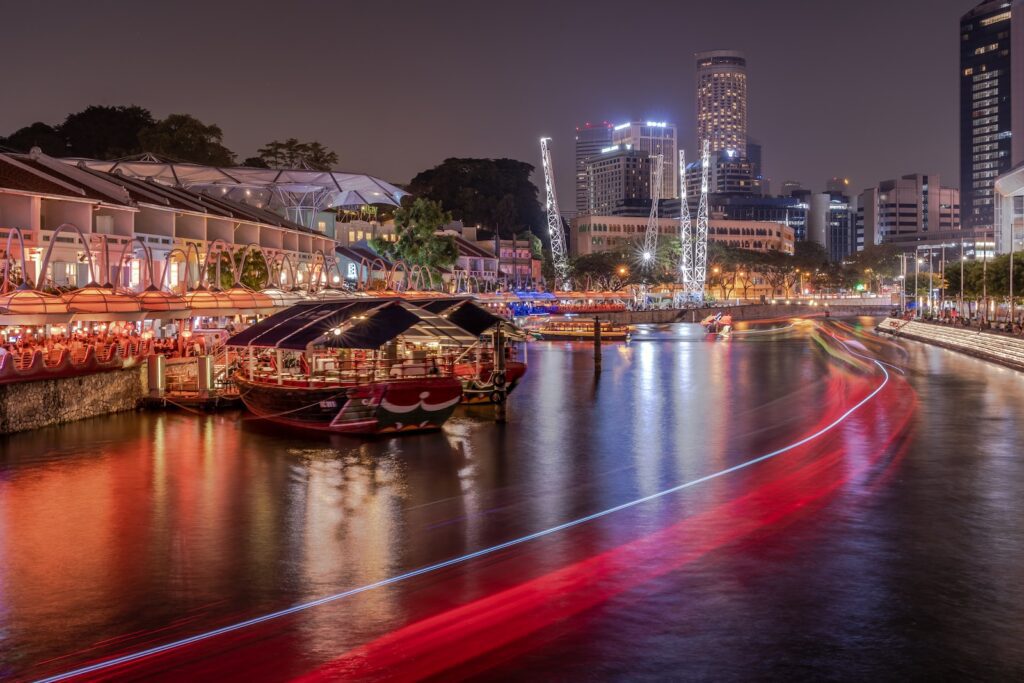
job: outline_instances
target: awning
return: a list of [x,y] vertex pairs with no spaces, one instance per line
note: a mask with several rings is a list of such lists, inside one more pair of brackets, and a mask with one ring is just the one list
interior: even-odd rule
[[284,311],[279,312],[227,339],[227,345],[304,350],[311,344],[325,337],[351,318],[387,304],[391,300],[371,299],[323,302],[310,302],[298,304]]
[[227,345],[298,350],[321,346],[340,348],[377,348],[400,335],[415,341],[435,341],[448,344],[467,345],[474,343],[477,338],[444,318],[403,300],[388,298],[368,298],[304,303],[275,314],[232,337],[227,341]]

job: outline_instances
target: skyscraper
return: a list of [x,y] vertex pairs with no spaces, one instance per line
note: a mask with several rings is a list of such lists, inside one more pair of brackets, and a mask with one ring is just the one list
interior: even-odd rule
[[991,229],[994,221],[993,190],[995,178],[1011,167],[1012,128],[1011,111],[1010,45],[1011,3],[1007,0],[985,0],[965,14],[960,21],[960,184],[963,228]]
[[607,216],[612,215],[641,216],[649,214],[651,203],[651,159],[647,152],[635,149],[630,144],[612,145],[591,157],[586,166],[588,199],[586,211],[581,213]]
[[659,154],[663,154],[663,180],[661,194],[661,199],[673,199],[678,197],[678,182],[677,133],[676,125],[672,123],[649,121],[624,122],[612,128],[612,142],[616,145],[630,145],[634,150],[647,153],[652,157]]
[[609,147],[612,143],[612,125],[606,121],[596,125],[588,122],[581,126],[577,126],[575,139],[576,211],[581,214],[587,212],[588,196],[587,162],[593,157],[601,153],[602,149]]
[[696,53],[697,79],[697,128],[698,142],[709,138],[711,151],[734,150],[739,157],[747,158],[747,81],[745,56],[742,52],[727,50],[715,50]]

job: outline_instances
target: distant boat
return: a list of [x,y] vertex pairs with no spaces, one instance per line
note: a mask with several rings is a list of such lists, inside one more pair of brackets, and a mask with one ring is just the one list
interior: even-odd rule
[[[577,319],[575,320],[546,322],[535,330],[540,339],[548,341],[594,341],[595,330],[593,320]],[[634,327],[618,324],[607,321],[600,321],[601,342],[629,342]]]
[[719,313],[707,316],[701,323],[709,334],[718,334],[725,333],[726,335],[732,330],[732,316]]

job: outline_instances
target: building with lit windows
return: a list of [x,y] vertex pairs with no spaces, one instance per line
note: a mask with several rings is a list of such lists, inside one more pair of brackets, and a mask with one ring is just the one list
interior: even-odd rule
[[652,157],[659,154],[663,154],[663,180],[660,197],[664,199],[678,198],[678,186],[677,131],[675,123],[649,121],[620,123],[612,128],[612,145],[628,145],[634,150],[645,153]]
[[857,250],[878,244],[895,244],[899,245],[934,244],[959,240],[965,235],[961,229],[960,216],[961,207],[959,189],[941,186],[939,175],[910,174],[895,180],[887,180],[863,191],[858,198],[855,229]]
[[588,197],[586,213],[604,215],[648,215],[651,203],[651,161],[647,152],[638,150],[627,144],[620,144],[603,149],[598,155],[591,157],[587,164],[587,187]]
[[612,146],[612,125],[607,122],[592,124],[588,122],[576,128],[575,141],[575,204],[576,212],[580,214],[586,213],[588,204],[587,191],[587,164],[591,158],[600,154],[602,149]]
[[1011,3],[1007,0],[985,0],[961,17],[960,24],[960,185],[963,209],[963,224],[965,228],[991,228],[994,220],[994,186],[995,178],[1011,168],[1012,132],[1011,89]]
[[[617,250],[642,243],[648,222],[640,217],[588,215],[576,217],[570,225],[569,242],[570,254],[575,257],[604,251]],[[763,221],[739,221],[716,218],[709,220],[708,241],[727,244],[739,248],[762,252],[775,251],[790,254],[794,253],[795,232],[786,225]],[[660,239],[679,239],[679,219],[667,217],[658,219]]]
[[[760,194],[760,186],[755,180],[753,166],[750,160],[741,156],[733,150],[719,150],[711,154],[708,176],[708,192],[714,194],[738,194],[747,195]],[[688,198],[699,198],[701,189],[702,175],[702,164],[699,158],[688,162],[685,169]]]
[[710,140],[710,151],[733,150],[741,157],[747,157],[747,84],[746,59],[742,52],[727,50],[716,50],[696,53],[697,79],[697,140]]

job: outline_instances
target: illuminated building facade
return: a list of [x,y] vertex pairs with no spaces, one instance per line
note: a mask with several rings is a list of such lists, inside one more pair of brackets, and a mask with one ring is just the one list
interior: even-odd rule
[[734,150],[739,157],[747,157],[747,86],[746,59],[742,52],[727,50],[716,50],[696,53],[697,79],[697,130],[698,140],[710,139],[712,153],[722,150]]
[[677,132],[676,125],[672,123],[656,121],[639,121],[616,124],[612,130],[612,145],[630,145],[633,149],[653,157],[659,154],[663,155],[663,181],[660,195],[662,199],[678,198]]
[[1011,112],[1011,3],[1007,0],[988,0],[979,4],[960,19],[960,185],[963,207],[963,223],[965,228],[991,229],[994,221],[994,184],[996,177],[1011,168],[1012,129]]
[[589,123],[576,127],[575,144],[575,204],[576,212],[580,214],[586,213],[588,204],[587,191],[587,164],[591,158],[600,154],[602,149],[612,146],[612,124],[605,122],[594,124]]
[[638,150],[627,144],[618,144],[604,149],[587,163],[587,177],[588,199],[586,213],[605,215],[645,215],[650,211],[651,195],[651,161],[647,152]]

